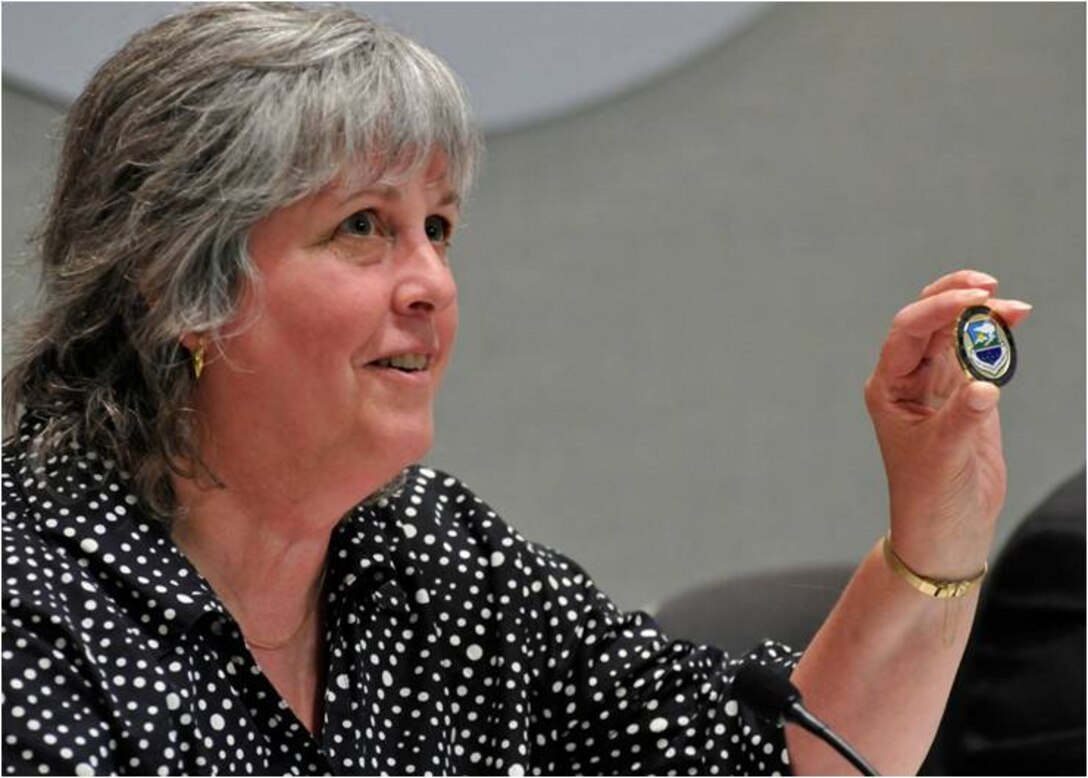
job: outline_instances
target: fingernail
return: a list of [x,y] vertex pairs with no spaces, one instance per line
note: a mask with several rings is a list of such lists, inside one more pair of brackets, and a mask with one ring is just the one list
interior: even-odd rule
[[1031,304],[1018,300],[1011,300],[1006,302],[1006,306],[1012,310],[1021,311],[1028,311],[1033,310],[1033,306]]
[[989,297],[989,291],[982,289],[969,289],[964,291],[964,297],[983,299]]
[[998,280],[992,276],[983,272],[975,271],[970,274],[968,278],[969,283],[978,285],[991,284],[997,284]]

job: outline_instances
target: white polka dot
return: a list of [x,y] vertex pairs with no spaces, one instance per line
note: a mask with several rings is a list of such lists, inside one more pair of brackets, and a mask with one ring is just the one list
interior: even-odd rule
[[[345,773],[448,774],[461,765],[473,772],[522,776],[531,772],[530,748],[568,750],[570,772],[592,774],[608,763],[618,772],[641,774],[661,762],[709,757],[708,773],[769,772],[790,762],[781,735],[740,721],[739,705],[702,673],[713,659],[692,645],[672,645],[640,614],[617,614],[586,575],[563,556],[523,539],[456,480],[417,470],[405,480],[397,498],[361,507],[348,516],[330,544],[329,596],[337,619],[329,619],[331,676],[325,693],[330,738]],[[122,520],[120,485],[75,461],[75,474],[58,492],[83,502],[60,511],[43,496],[33,509],[2,511],[19,528],[50,526],[52,541],[71,536],[82,549],[76,559],[6,542],[1,555],[24,580],[14,579],[12,608],[25,608],[20,585],[73,605],[71,614],[28,615],[31,627],[49,622],[74,633],[55,639],[52,654],[12,658],[30,644],[18,637],[2,648],[4,666],[18,666],[7,687],[25,698],[10,707],[10,717],[49,746],[80,776],[110,771],[110,753],[143,754],[115,766],[121,772],[164,774],[191,766],[194,773],[321,773],[315,757],[291,746],[307,733],[283,700],[265,684],[261,669],[243,648],[238,624],[230,619],[158,525],[132,507]],[[76,708],[48,709],[64,695],[77,699],[56,667],[76,659],[94,664],[102,693],[133,721],[122,742],[94,723],[60,724]],[[561,746],[551,743],[546,730],[527,733],[527,688],[551,689],[555,707],[542,712],[574,733]],[[212,616],[207,630],[194,630],[172,650],[150,636],[170,634],[185,608]],[[3,733],[5,752],[15,748],[22,772],[42,772],[31,751],[20,752],[15,736]],[[358,586],[364,578],[388,596],[379,619]],[[772,643],[764,643],[749,658],[783,666],[790,657]],[[373,743],[373,759],[359,759],[349,743]],[[371,693],[365,702],[347,693],[365,680]],[[450,732],[457,741],[444,750],[431,733]],[[394,595],[393,581],[414,583]],[[666,674],[684,673],[680,685]],[[27,488],[41,489],[34,476]]]

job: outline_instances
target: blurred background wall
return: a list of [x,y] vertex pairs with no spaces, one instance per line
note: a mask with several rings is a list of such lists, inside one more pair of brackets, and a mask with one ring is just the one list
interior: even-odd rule
[[[530,538],[561,548],[584,565],[621,606],[638,607],[712,578],[783,566],[859,559],[886,529],[883,469],[860,396],[891,316],[934,277],[959,267],[981,268],[1001,278],[1003,294],[1035,303],[1033,317],[1016,333],[1021,364],[1001,403],[1010,476],[1000,541],[1029,509],[1085,459],[1085,8],[1079,4],[804,4],[771,6],[711,47],[631,89],[551,118],[489,133],[487,159],[453,258],[461,291],[462,326],[458,348],[439,407],[439,438],[429,462],[457,474]],[[47,192],[62,104],[6,77],[3,92],[3,301],[5,322],[17,320],[33,288],[25,242]],[[613,4],[615,31],[622,37],[626,6]],[[556,62],[577,54],[557,46]]]

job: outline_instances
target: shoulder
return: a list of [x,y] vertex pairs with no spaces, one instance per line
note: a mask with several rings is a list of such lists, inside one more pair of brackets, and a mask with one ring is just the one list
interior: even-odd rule
[[106,458],[75,448],[43,460],[32,454],[34,438],[26,435],[4,443],[2,532],[4,561],[3,607],[5,624],[25,630],[32,636],[53,641],[62,636],[69,645],[86,645],[105,639],[109,645],[118,629],[129,629],[128,642],[136,635],[155,637],[146,613],[155,609],[152,600],[165,600],[172,580],[164,574],[181,565],[172,561],[165,529],[145,516],[127,486],[127,477]]
[[[79,546],[75,517],[85,519],[79,506],[66,502],[59,504],[52,498],[43,467],[35,467],[29,453],[29,442],[23,439],[5,441],[3,449],[3,486],[4,494],[2,524],[4,563],[4,585],[3,598],[5,618],[19,620],[17,613],[44,611],[54,616],[63,611],[72,585],[78,590],[77,579],[84,577],[85,569],[78,564]],[[87,586],[94,586],[93,581],[87,580]]]
[[349,558],[351,570],[366,569],[369,575],[394,576],[406,591],[417,592],[416,601],[433,603],[470,600],[504,608],[514,608],[541,613],[553,608],[578,611],[581,616],[593,610],[603,616],[617,610],[578,563],[551,547],[530,541],[460,479],[437,469],[416,466],[405,471],[403,486],[394,493],[354,513],[334,542],[337,555]]
[[14,630],[28,639],[73,648],[85,642],[92,624],[100,621],[103,613],[123,610],[123,604],[118,599],[109,578],[97,563],[100,538],[87,523],[85,512],[72,505],[56,505],[47,498],[13,487],[5,468],[4,481],[5,494],[2,530],[4,564],[2,605],[5,630]]
[[390,518],[397,523],[404,535],[409,538],[415,537],[419,530],[436,528],[444,530],[444,534],[467,533],[476,540],[509,545],[512,541],[524,542],[523,538],[462,480],[443,471],[421,466],[414,466],[405,470],[403,486],[385,500],[379,502],[378,507],[385,510]]
[[[138,501],[126,488],[127,477],[108,459],[73,446],[63,452],[43,458],[34,453],[42,422],[31,420],[23,424],[18,435],[3,443],[2,476],[4,494],[2,524],[7,564],[14,566],[4,571],[9,584],[14,573],[23,574],[24,581],[37,582],[42,586],[61,584],[67,580],[64,572],[82,573],[94,579],[92,557],[101,547],[105,538],[131,523]],[[43,559],[55,564],[42,564]]]
[[461,479],[444,471],[428,467],[414,466],[405,471],[404,486],[388,499],[379,502],[378,507],[397,528],[399,533],[412,545],[430,546],[452,551],[462,559],[473,559],[482,563],[485,556],[490,567],[500,567],[509,559],[519,561],[518,566],[527,565],[568,573],[581,581],[586,578],[584,571],[573,561],[553,548],[529,540]]

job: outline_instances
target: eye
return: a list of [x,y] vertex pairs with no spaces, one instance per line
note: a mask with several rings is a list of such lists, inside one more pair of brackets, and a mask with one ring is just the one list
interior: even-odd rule
[[342,232],[352,236],[365,237],[379,236],[381,232],[377,218],[372,210],[364,210],[353,214],[343,221],[338,228],[338,232]]
[[372,208],[355,212],[339,224],[329,240],[330,246],[341,256],[354,263],[367,265],[384,261],[392,250],[393,242],[390,231]]
[[444,217],[436,215],[431,215],[426,218],[424,225],[425,232],[429,240],[435,243],[446,245],[450,242],[452,235],[452,224]]

